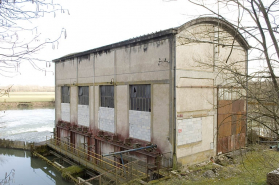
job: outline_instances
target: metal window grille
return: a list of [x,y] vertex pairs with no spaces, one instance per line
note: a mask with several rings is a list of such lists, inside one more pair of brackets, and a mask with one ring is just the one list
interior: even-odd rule
[[101,96],[101,107],[115,108],[114,107],[114,86],[100,86]]
[[144,111],[151,112],[151,86],[149,85],[130,85],[130,110]]
[[80,86],[79,89],[79,95],[78,93],[79,100],[78,104],[83,105],[89,105],[89,87],[87,86]]
[[70,87],[68,86],[62,86],[61,89],[61,102],[64,103],[70,103]]

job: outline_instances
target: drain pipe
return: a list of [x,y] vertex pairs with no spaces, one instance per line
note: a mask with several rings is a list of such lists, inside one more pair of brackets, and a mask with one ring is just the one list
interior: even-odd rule
[[172,53],[173,69],[173,101],[173,111],[172,115],[173,121],[172,120],[173,128],[173,169],[176,170],[177,168],[177,154],[176,137],[176,103],[176,39],[175,35],[173,35],[172,46]]

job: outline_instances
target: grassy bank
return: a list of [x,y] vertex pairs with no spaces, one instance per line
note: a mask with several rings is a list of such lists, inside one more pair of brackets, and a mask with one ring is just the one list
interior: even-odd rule
[[279,152],[272,150],[270,150],[263,146],[253,146],[250,151],[246,153],[236,157],[231,158],[227,161],[225,161],[220,165],[209,162],[204,165],[197,165],[191,166],[185,169],[178,170],[176,174],[171,175],[171,179],[155,184],[166,185],[183,184],[187,185],[190,184],[199,185],[210,184],[225,185],[246,184],[266,184],[266,177],[267,173],[273,171],[279,167]]
[[0,103],[11,103],[18,102],[16,103],[27,102],[54,102],[55,100],[55,92],[10,92],[8,97],[7,95],[0,97]]

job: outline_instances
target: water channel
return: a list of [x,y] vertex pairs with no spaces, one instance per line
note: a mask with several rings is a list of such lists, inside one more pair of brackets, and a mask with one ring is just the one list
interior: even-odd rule
[[[50,166],[40,159],[31,157],[31,153],[28,151],[10,149],[6,149],[0,148],[0,185],[47,185],[69,185],[73,184],[62,179],[61,174],[57,170]],[[0,111],[0,138],[25,141],[32,142],[40,142],[45,140],[47,136],[51,136],[53,131],[54,123],[54,108],[41,108],[39,109],[21,109]]]
[[32,142],[38,142],[45,141],[47,136],[51,136],[53,131],[54,126],[55,112],[54,108],[41,108],[39,109],[21,109],[0,111],[0,138]]
[[[0,148],[0,184],[3,185],[61,185],[73,185],[74,183],[69,182],[62,179],[61,174],[53,167],[49,165],[44,161],[38,158],[31,157],[31,153],[28,151],[10,149],[6,149]],[[9,176],[6,178],[4,177]]]

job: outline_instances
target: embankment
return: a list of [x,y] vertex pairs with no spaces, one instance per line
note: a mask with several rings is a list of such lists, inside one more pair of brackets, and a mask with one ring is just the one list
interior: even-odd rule
[[8,102],[4,103],[0,102],[0,110],[3,110],[15,108],[38,108],[49,107],[53,107],[55,106],[55,102],[51,101],[49,102]]
[[54,107],[55,97],[55,93],[53,92],[8,92],[10,93],[4,95],[0,97],[0,110],[3,110],[13,108],[23,108],[42,107]]
[[29,150],[31,149],[31,145],[34,143],[24,142],[26,141],[14,141],[10,140],[0,139],[0,148],[7,148],[18,149]]

